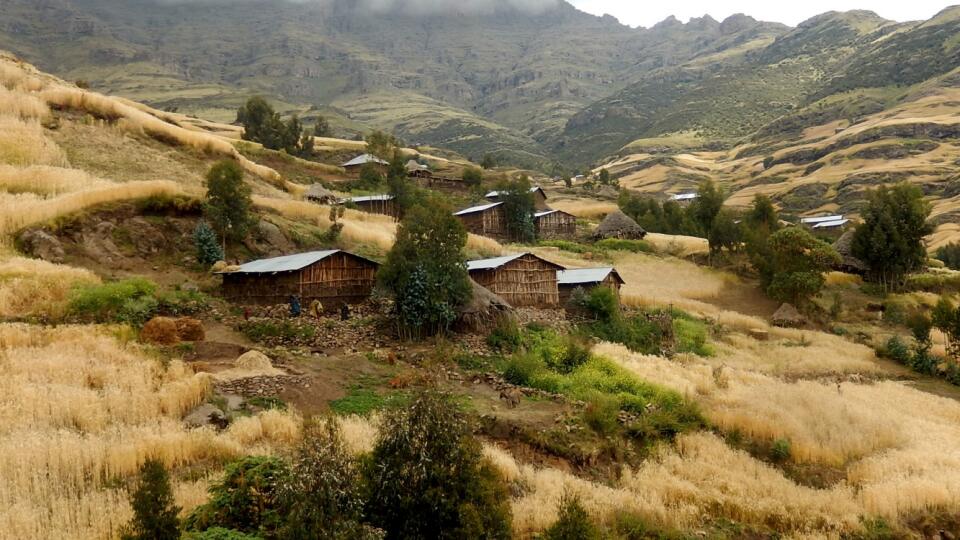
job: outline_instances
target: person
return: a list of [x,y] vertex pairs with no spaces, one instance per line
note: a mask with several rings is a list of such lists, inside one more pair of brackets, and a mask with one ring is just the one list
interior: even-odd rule
[[249,321],[251,314],[250,308],[247,306],[248,307],[244,307],[243,314],[244,319],[245,321]]
[[301,306],[299,298],[295,295],[291,295],[289,299],[290,309],[290,315],[293,317],[299,317],[301,314]]
[[310,312],[312,316],[318,320],[322,317],[323,309],[322,303],[318,299],[314,299],[310,305]]
[[350,310],[348,305],[345,302],[341,304],[340,311],[341,320],[344,321],[348,320],[350,316]]

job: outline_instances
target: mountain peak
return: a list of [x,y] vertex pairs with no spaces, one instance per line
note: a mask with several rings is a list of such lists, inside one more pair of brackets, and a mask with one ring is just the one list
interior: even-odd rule
[[656,24],[651,28],[655,30],[670,28],[681,26],[684,26],[674,15],[670,15],[662,21]]

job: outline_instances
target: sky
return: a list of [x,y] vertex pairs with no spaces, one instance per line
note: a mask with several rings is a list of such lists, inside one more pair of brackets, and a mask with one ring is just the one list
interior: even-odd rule
[[719,21],[733,14],[743,13],[760,20],[784,23],[793,26],[815,15],[828,11],[844,11],[856,9],[872,10],[884,18],[900,21],[928,19],[943,9],[960,1],[907,0],[883,1],[846,0],[673,0],[656,2],[648,0],[569,0],[579,9],[597,15],[609,14],[618,18],[625,25],[650,27],[672,14],[685,23],[692,17],[698,17],[708,14]]

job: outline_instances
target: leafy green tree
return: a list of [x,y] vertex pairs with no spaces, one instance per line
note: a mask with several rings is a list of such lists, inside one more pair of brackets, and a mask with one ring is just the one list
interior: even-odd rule
[[195,247],[197,252],[197,259],[200,264],[209,266],[224,259],[223,249],[218,241],[215,233],[205,221],[200,221],[194,230],[193,234]]
[[289,469],[281,459],[276,457],[250,456],[226,465],[223,479],[209,488],[210,500],[193,511],[185,520],[185,530],[198,532],[217,527],[273,538],[281,527],[285,518],[280,495],[280,486],[287,482]]
[[544,540],[599,540],[601,536],[600,532],[590,519],[589,515],[582,505],[578,497],[565,493],[559,504],[559,515],[557,520],[544,534]]
[[497,165],[496,159],[494,155],[490,153],[484,155],[481,163],[481,167],[486,170],[490,170],[496,167]]
[[960,308],[954,306],[948,297],[944,296],[939,301],[932,314],[932,324],[946,336],[948,354],[949,354],[955,359],[960,359]]
[[602,185],[610,185],[611,181],[611,176],[609,170],[604,167],[598,174],[598,182]]
[[946,267],[955,270],[960,270],[960,243],[953,242],[937,249],[935,254],[935,258],[943,262]]
[[261,143],[265,148],[278,149],[282,147],[282,136],[283,126],[279,116],[264,97],[256,96],[248,99],[238,111],[237,120],[244,128],[242,139]]
[[360,189],[371,190],[376,190],[383,184],[384,180],[379,167],[372,163],[366,163],[361,168],[358,179],[357,185]]
[[383,286],[395,294],[396,321],[402,334],[415,339],[447,331],[456,318],[458,309],[470,296],[472,292],[463,251],[468,235],[459,220],[453,216],[449,207],[441,201],[431,201],[426,204],[414,206],[405,216],[398,229],[396,242],[388,254],[386,262],[378,273],[378,279]]
[[140,467],[140,479],[138,487],[131,496],[131,505],[135,515],[121,533],[122,540],[177,540],[180,536],[178,513],[181,509],[175,505],[168,473],[161,462],[152,459],[147,461]]
[[217,232],[224,238],[231,241],[240,241],[245,238],[254,221],[252,210],[251,188],[244,182],[242,169],[238,163],[232,160],[222,160],[211,167],[206,176],[206,185],[207,189],[205,207],[205,214]]
[[427,390],[416,397],[408,406],[390,411],[384,418],[373,453],[365,464],[365,474],[369,491],[366,514],[372,524],[386,531],[388,539],[424,538],[447,539],[507,539],[511,537],[509,494],[504,481],[492,466],[483,459],[481,446],[472,434],[465,416],[451,396],[435,390]]
[[832,246],[816,238],[800,227],[789,227],[780,230],[769,237],[770,268],[764,284],[768,294],[776,300],[801,305],[819,292],[825,283],[823,273],[839,262],[840,258]]
[[768,284],[772,279],[771,254],[769,244],[769,237],[779,230],[779,215],[769,198],[764,195],[756,195],[751,208],[744,219],[743,237],[745,248],[753,266],[761,276],[761,281]]
[[382,159],[388,160],[394,155],[394,151],[398,148],[399,143],[394,136],[379,130],[374,130],[365,137],[368,153],[376,156]]
[[481,184],[483,180],[483,174],[481,170],[474,167],[468,167],[463,170],[462,177],[463,181],[470,187],[477,186]]
[[390,160],[387,171],[387,180],[388,192],[394,199],[394,203],[397,207],[401,220],[415,203],[417,197],[416,188],[409,180],[403,157],[399,150],[395,150]]
[[723,206],[725,197],[723,193],[712,180],[705,180],[699,184],[697,197],[690,206],[689,211],[692,217],[704,235],[708,234],[712,227],[714,219],[718,214]]
[[765,195],[759,194],[754,197],[751,208],[744,218],[744,221],[750,229],[761,228],[769,234],[771,234],[779,229],[779,216],[777,211],[770,198]]
[[301,149],[300,145],[303,138],[304,129],[297,115],[293,115],[283,127],[280,133],[280,148],[292,155],[297,155],[301,154]]
[[498,187],[499,199],[503,204],[507,230],[508,235],[513,239],[520,242],[531,242],[535,240],[535,226],[534,222],[535,204],[535,199],[531,189],[531,184],[529,179],[525,174],[515,180],[502,182]]
[[737,251],[742,243],[741,227],[736,222],[736,215],[730,209],[721,209],[714,219],[708,234],[708,241],[711,254],[720,254],[724,248],[729,251]]
[[886,289],[900,286],[908,274],[923,267],[927,258],[923,237],[931,233],[934,228],[927,221],[932,207],[923,198],[922,190],[908,183],[900,183],[893,187],[882,186],[868,194],[866,207],[861,213],[863,222],[855,231],[851,248],[853,256],[864,262],[868,269],[867,278],[879,283]]
[[327,119],[323,116],[318,116],[315,122],[313,130],[313,135],[317,137],[330,137],[332,134],[332,129]]

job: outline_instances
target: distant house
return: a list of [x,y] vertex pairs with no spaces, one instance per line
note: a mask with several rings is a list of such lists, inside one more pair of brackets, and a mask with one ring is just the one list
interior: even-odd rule
[[479,235],[497,239],[508,239],[508,233],[506,217],[502,202],[496,202],[463,209],[454,213],[464,226],[468,232]]
[[[547,195],[541,187],[537,186],[530,188],[530,190],[534,195],[534,202],[536,210],[548,210],[550,209],[547,203]],[[492,202],[499,202],[502,194],[498,191],[492,191],[484,195],[486,199]]]
[[377,194],[379,195],[360,196],[352,197],[340,200],[339,203],[356,209],[363,212],[369,213],[386,215],[395,218],[399,218],[399,211],[392,195],[386,194]]
[[822,221],[811,226],[815,230],[834,230],[843,228],[850,223],[850,219],[843,218],[829,221]]
[[844,215],[826,215],[828,216],[811,217],[805,218],[801,218],[800,223],[808,226],[813,227],[819,224],[840,221],[844,220]]
[[594,231],[593,236],[595,240],[610,239],[642,239],[647,235],[646,231],[631,218],[619,210],[615,210],[606,216]]
[[366,164],[373,164],[382,169],[388,165],[388,162],[371,154],[362,154],[346,162],[341,166],[347,171],[345,172],[352,174],[359,174],[359,172]]
[[405,166],[408,176],[414,178],[429,178],[433,176],[433,174],[429,167],[429,166],[421,164],[415,160],[409,160]]
[[320,184],[312,184],[305,195],[305,198],[310,201],[320,204],[334,204],[338,201],[338,197],[331,191],[325,188]]
[[305,309],[313,300],[319,300],[326,310],[333,310],[344,304],[360,303],[368,298],[375,284],[375,278],[379,264],[363,257],[339,250],[329,250],[305,253],[249,262],[230,272],[221,272],[224,296],[234,303],[251,305],[267,305],[286,304],[291,296],[297,296]]
[[572,269],[558,271],[557,276],[560,304],[566,305],[574,291],[579,288],[588,291],[599,286],[607,286],[614,290],[618,298],[621,286],[625,283],[615,268],[609,267],[600,268]]
[[542,239],[561,239],[573,237],[576,233],[576,217],[571,214],[558,210],[547,210],[534,213],[534,221],[537,238]]
[[693,201],[698,198],[698,193],[682,193],[680,194],[675,194],[670,198],[674,201],[680,203],[688,203]]
[[480,285],[502,298],[512,306],[521,307],[551,308],[560,306],[557,272],[565,268],[530,253],[522,253],[495,258],[471,261],[467,262],[469,276]]

